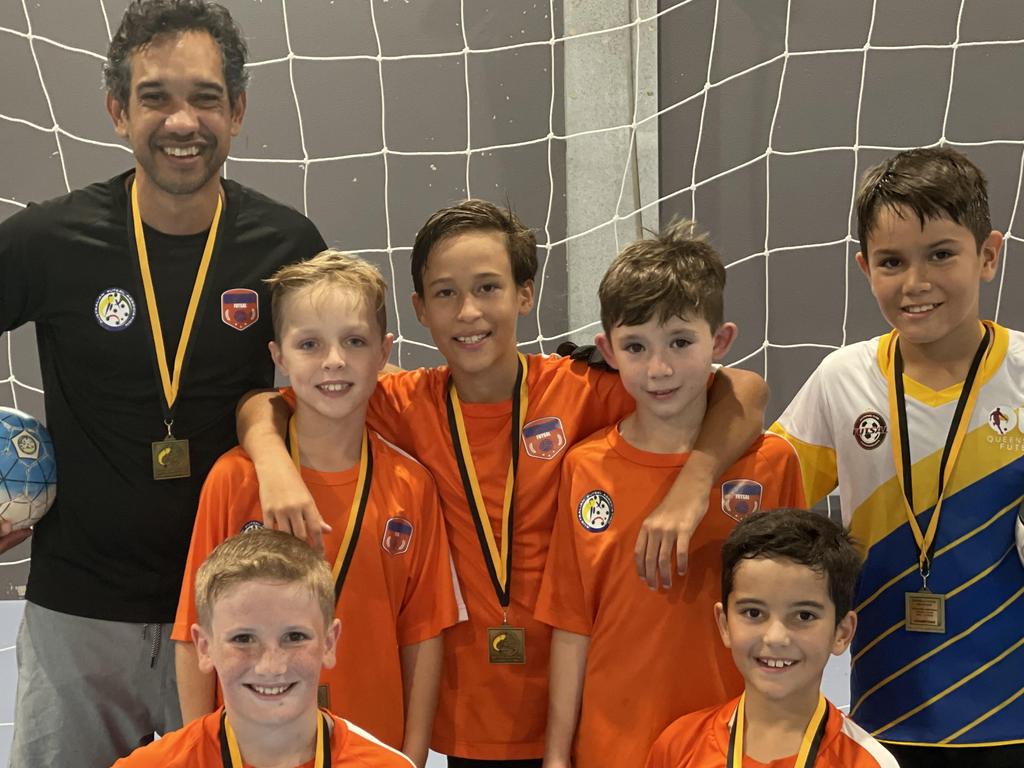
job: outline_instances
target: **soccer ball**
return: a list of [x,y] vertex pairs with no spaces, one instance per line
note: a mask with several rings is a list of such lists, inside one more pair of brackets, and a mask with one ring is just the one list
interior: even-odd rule
[[1024,502],[1022,502],[1018,509],[1018,513],[1015,528],[1015,538],[1018,554],[1023,566],[1024,564]]
[[45,427],[34,417],[14,409],[0,406],[0,521],[10,523],[15,530],[32,526],[47,512],[56,497],[56,467],[52,441]]

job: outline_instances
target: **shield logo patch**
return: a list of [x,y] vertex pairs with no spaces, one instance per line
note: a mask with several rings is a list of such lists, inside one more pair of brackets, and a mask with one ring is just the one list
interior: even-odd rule
[[240,331],[245,330],[259,319],[259,296],[253,289],[237,288],[223,292],[221,298],[221,317],[224,323]]
[[523,441],[526,452],[530,457],[548,460],[553,458],[567,445],[562,424],[558,417],[544,417],[527,423],[523,428]]
[[391,555],[400,555],[406,552],[410,545],[413,532],[413,526],[408,520],[398,517],[392,517],[387,521],[381,543],[382,548]]
[[738,479],[724,482],[721,489],[721,499],[722,509],[725,514],[738,521],[760,510],[763,490],[763,486],[758,482],[747,479]]

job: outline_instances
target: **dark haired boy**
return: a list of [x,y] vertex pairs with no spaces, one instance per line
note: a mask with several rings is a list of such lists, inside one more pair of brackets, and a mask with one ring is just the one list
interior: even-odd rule
[[[174,614],[200,487],[213,461],[234,443],[232,412],[243,392],[272,383],[272,365],[264,351],[272,332],[262,279],[281,266],[323,250],[322,237],[305,217],[218,175],[245,112],[245,43],[224,7],[199,0],[149,0],[130,4],[113,39],[106,67],[107,107],[117,132],[135,153],[133,170],[20,212],[0,223],[0,332],[36,322],[47,416],[61,473],[61,498],[35,529],[25,613],[18,639],[19,676],[11,764],[15,768],[106,764],[180,722],[169,631]],[[25,534],[0,535],[0,551],[9,548]]]
[[721,549],[721,601],[713,607],[720,636],[745,680],[744,694],[731,702],[682,717],[667,728],[654,745],[646,763],[648,768],[899,768],[894,758],[875,740],[824,698],[820,690],[823,671],[830,655],[841,655],[847,648],[858,624],[851,603],[860,561],[850,536],[827,518],[809,511],[793,509],[753,515],[738,524]]
[[[437,482],[454,562],[470,619],[446,631],[444,667],[432,748],[448,755],[451,766],[486,764],[540,765],[546,718],[550,628],[533,617],[555,515],[560,464],[569,445],[630,411],[632,401],[614,374],[589,368],[584,362],[544,355],[521,356],[516,347],[516,321],[533,307],[533,279],[537,266],[535,237],[514,215],[487,202],[472,199],[434,213],[419,232],[413,250],[414,308],[447,361],[446,366],[384,376],[370,404],[366,423],[425,463]],[[278,432],[271,425],[263,395],[253,415],[249,403],[243,407],[240,434],[260,476],[264,510],[277,506],[267,496],[304,498]],[[714,444],[703,468],[752,440],[757,418],[747,419],[726,404],[712,420],[711,434],[729,438]],[[699,471],[681,479],[684,494],[706,495],[709,485]]]
[[815,502],[839,484],[844,522],[867,552],[854,604],[861,626],[852,648],[852,717],[892,750],[903,766],[1024,766],[1024,572],[1014,554],[1014,512],[1024,496],[1024,442],[1020,440],[1024,401],[1024,334],[979,319],[979,286],[995,276],[1003,235],[992,229],[984,176],[965,156],[947,147],[904,151],[868,171],[856,196],[861,252],[856,255],[884,317],[894,328],[889,334],[840,349],[826,357],[772,429],[791,440],[800,455],[808,503]]
[[737,327],[723,318],[724,267],[715,249],[684,220],[657,235],[628,245],[609,267],[599,286],[603,332],[596,341],[636,404],[633,412],[574,446],[563,463],[556,522],[535,616],[553,627],[545,768],[604,768],[613,754],[616,766],[640,767],[657,735],[677,716],[725,701],[739,693],[742,684],[709,620],[717,594],[720,546],[737,521],[754,510],[803,504],[797,456],[786,442],[770,435],[759,440],[716,480],[706,514],[691,539],[688,572],[661,594],[628,577],[634,542],[645,517],[657,505],[689,457],[706,412],[706,394],[714,363],[728,351]]

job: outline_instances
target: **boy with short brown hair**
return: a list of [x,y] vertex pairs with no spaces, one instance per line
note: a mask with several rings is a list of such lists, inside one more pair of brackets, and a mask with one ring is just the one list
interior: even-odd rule
[[1024,574],[1014,554],[1014,511],[1024,496],[1024,456],[1019,428],[1024,412],[1024,335],[979,318],[980,284],[995,277],[1003,236],[992,228],[984,175],[963,154],[942,147],[902,151],[867,172],[855,198],[861,249],[856,257],[892,333],[837,350],[824,359],[771,430],[790,439],[800,456],[808,504],[818,501],[838,483],[844,522],[867,551],[855,603],[861,627],[853,643],[851,715],[894,753],[904,768],[954,766],[986,768],[1024,765],[1024,641]]
[[627,577],[635,539],[644,519],[688,460],[705,415],[714,361],[725,355],[735,335],[736,325],[723,321],[724,268],[717,253],[691,222],[681,221],[655,236],[628,245],[609,267],[599,287],[603,332],[596,340],[607,361],[617,369],[624,388],[635,400],[635,411],[576,445],[563,463],[557,519],[535,616],[553,627],[549,716],[544,767],[604,768],[613,754],[615,766],[640,767],[656,736],[678,715],[724,701],[738,693],[742,683],[709,621],[719,579],[719,548],[737,521],[753,511],[803,503],[796,453],[782,440],[764,436],[717,479],[710,504],[691,541],[688,572],[662,595]]

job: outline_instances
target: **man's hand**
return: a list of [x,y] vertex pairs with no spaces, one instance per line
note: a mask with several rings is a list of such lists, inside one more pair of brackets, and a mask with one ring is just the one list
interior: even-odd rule
[[263,523],[268,528],[287,532],[309,543],[317,553],[322,555],[324,551],[323,534],[332,530],[320,515],[313,499],[294,464],[289,461],[272,463],[258,469],[260,502],[263,515]]
[[690,540],[704,516],[708,503],[708,494],[690,493],[681,503],[673,503],[670,497],[664,498],[644,521],[636,541],[634,552],[637,573],[654,591],[661,586],[667,588],[671,586],[673,569],[672,554],[675,547],[675,570],[681,576],[685,574],[688,566],[688,552]]
[[5,522],[0,522],[0,554],[10,550],[30,537],[33,531],[29,528],[25,528],[14,531],[12,524]]

